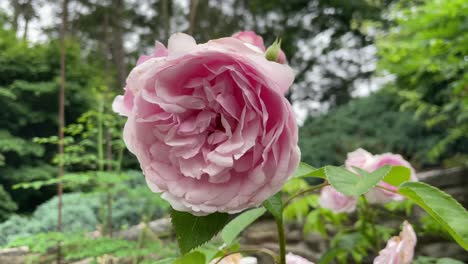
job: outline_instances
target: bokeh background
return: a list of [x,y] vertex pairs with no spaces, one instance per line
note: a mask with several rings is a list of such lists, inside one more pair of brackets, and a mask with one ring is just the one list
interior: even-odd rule
[[[166,44],[169,36],[176,31],[190,33],[200,44],[210,39],[228,36],[239,31],[252,30],[263,36],[267,46],[279,36],[290,65],[296,73],[296,81],[286,96],[294,106],[300,128],[300,143],[303,161],[317,167],[328,164],[342,165],[347,153],[361,147],[373,153],[393,152],[403,155],[419,171],[441,171],[433,181],[437,185],[455,177],[446,176],[447,171],[461,172],[468,163],[468,0],[206,0],[68,0],[65,10],[62,1],[42,0],[0,0],[0,247],[29,246],[32,252],[45,252],[59,240],[65,245],[62,254],[69,259],[92,259],[106,263],[115,257],[130,258],[133,263],[142,263],[157,251],[156,258],[170,257],[177,254],[173,240],[160,238],[171,237],[171,231],[157,235],[146,224],[167,215],[168,205],[147,189],[135,158],[125,150],[120,137],[124,120],[110,111],[114,95],[122,93],[126,77],[140,55],[150,53],[156,39]],[[65,53],[64,153],[58,156],[59,98],[61,83],[61,48]],[[458,196],[466,206],[467,180],[462,176],[457,176]],[[136,240],[114,239],[110,236],[140,227]],[[59,164],[63,167],[63,202],[58,206],[57,191]],[[56,234],[58,207],[62,210],[62,229],[67,235]],[[433,230],[439,240],[450,241],[444,234]],[[50,258],[42,257],[41,261],[52,263]],[[90,231],[96,239],[88,239]],[[352,255],[349,263],[357,263]]]

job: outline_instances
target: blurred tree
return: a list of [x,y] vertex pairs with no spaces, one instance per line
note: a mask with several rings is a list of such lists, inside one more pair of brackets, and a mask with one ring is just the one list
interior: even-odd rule
[[297,70],[296,83],[294,87],[292,99],[296,101],[309,101],[322,102],[331,107],[347,103],[352,97],[352,93],[363,88],[364,84],[370,83],[375,67],[374,31],[384,29],[387,23],[384,14],[387,6],[395,1],[389,0],[378,1],[358,0],[354,1],[342,0],[272,0],[267,2],[260,0],[248,1],[248,8],[254,15],[254,27],[266,37],[266,43],[271,43],[276,36],[280,36],[283,40],[282,45],[291,65]]
[[428,126],[446,130],[446,135],[438,141],[430,151],[429,156],[434,159],[448,153],[465,164],[468,152],[468,76],[466,69],[468,65],[468,14],[468,3],[464,0],[443,1],[429,0],[415,5],[405,1],[395,7],[392,12],[392,17],[395,24],[389,34],[381,37],[378,42],[379,54],[381,58],[379,63],[381,69],[395,75],[396,79],[392,85],[406,101],[401,105],[403,109],[415,111],[417,115],[425,119]]
[[[0,30],[0,104],[2,108],[0,115],[0,162],[0,183],[18,205],[20,211],[31,210],[38,204],[52,196],[53,188],[47,188],[41,191],[31,190],[21,190],[21,196],[17,190],[12,190],[11,186],[18,182],[54,178],[57,172],[49,163],[55,153],[55,149],[34,143],[32,139],[56,134],[57,122],[57,101],[59,86],[59,49],[56,41],[44,44],[38,44],[34,45],[16,38],[13,31],[5,30],[1,25]],[[102,81],[102,74],[94,62],[84,60],[81,56],[79,46],[70,42],[66,49],[68,78],[67,83],[67,88],[73,96],[65,97],[66,115],[70,120],[74,120],[93,104],[94,98],[91,88],[100,85]]]

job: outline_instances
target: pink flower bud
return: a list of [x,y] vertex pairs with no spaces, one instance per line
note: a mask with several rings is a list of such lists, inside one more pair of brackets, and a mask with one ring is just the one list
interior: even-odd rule
[[[411,174],[410,181],[417,181],[416,173],[414,169],[409,162],[404,159],[401,155],[390,153],[385,153],[383,154],[374,156],[371,163],[367,167],[366,169],[371,172],[385,165],[391,165],[395,166],[397,165],[407,167],[411,170]],[[374,188],[365,195],[369,203],[376,204],[384,204],[393,201],[400,201],[404,199],[404,197],[400,195],[395,193],[397,191],[397,187],[396,187],[384,182],[381,182],[378,184],[392,191],[388,191],[380,188]]]
[[356,205],[357,201],[356,197],[347,196],[337,191],[331,186],[326,186],[322,188],[319,200],[319,203],[321,207],[329,209],[336,213],[346,212],[348,213],[352,212],[356,209]]
[[411,225],[406,221],[404,221],[402,230],[399,236],[395,236],[388,240],[386,247],[380,251],[378,256],[374,260],[373,264],[409,264],[412,262],[414,254],[414,250],[417,240],[416,235]]
[[286,256],[286,264],[314,264],[314,263],[300,256],[290,253],[289,252]]

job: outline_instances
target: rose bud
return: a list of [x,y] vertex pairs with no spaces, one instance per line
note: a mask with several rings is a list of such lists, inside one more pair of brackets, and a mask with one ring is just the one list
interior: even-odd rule
[[[244,32],[239,32],[234,34],[232,37],[236,38],[244,42],[245,45],[258,52],[263,54],[268,51],[267,50],[264,44],[263,38],[252,31],[242,31]],[[278,45],[277,49],[279,50],[274,51],[274,58],[276,58],[272,61],[275,61],[281,64],[287,64],[286,54],[282,51]]]

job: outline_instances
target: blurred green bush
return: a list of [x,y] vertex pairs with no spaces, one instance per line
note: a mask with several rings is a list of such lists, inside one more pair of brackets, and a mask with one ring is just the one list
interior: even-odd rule
[[421,120],[414,116],[413,111],[400,111],[399,107],[403,100],[393,93],[384,89],[367,97],[354,99],[345,105],[339,107],[323,115],[315,117],[310,117],[300,129],[300,137],[299,142],[302,152],[302,160],[317,167],[323,166],[327,164],[342,165],[347,153],[361,147],[373,153],[393,152],[398,153],[409,159],[414,166],[419,168],[430,166],[446,156],[441,156],[439,160],[431,161],[427,158],[427,153],[445,134],[445,130],[434,128],[427,128]]

